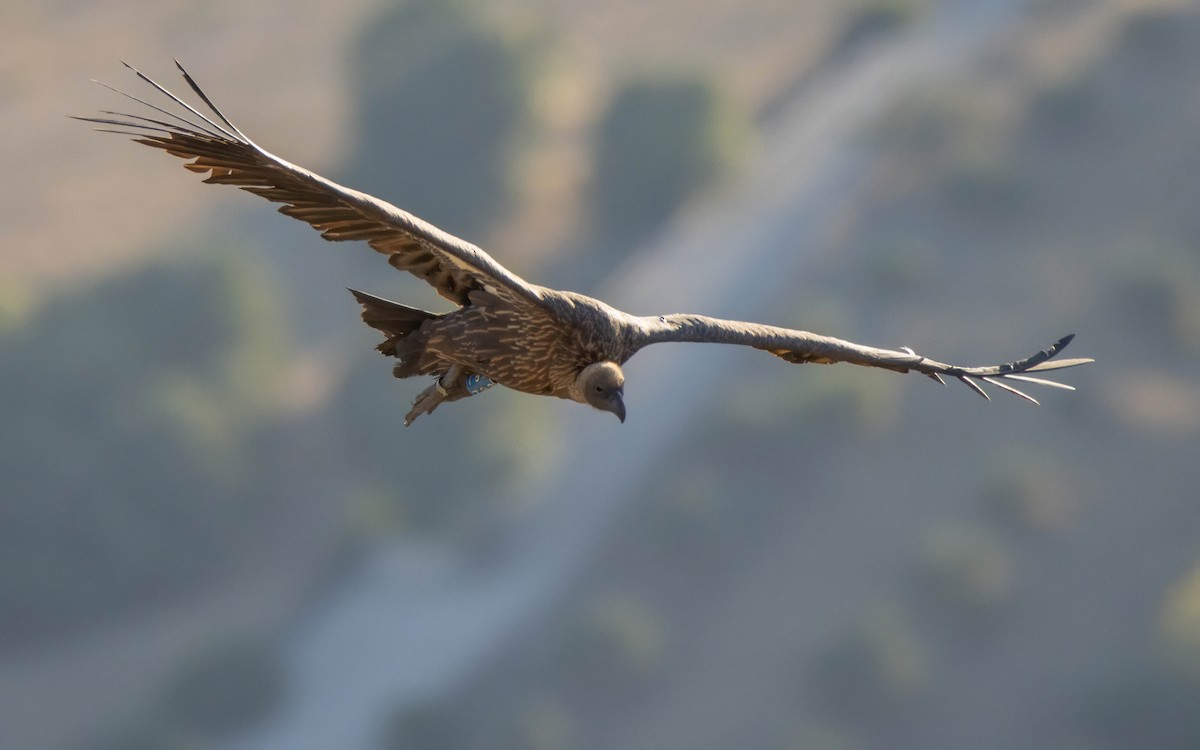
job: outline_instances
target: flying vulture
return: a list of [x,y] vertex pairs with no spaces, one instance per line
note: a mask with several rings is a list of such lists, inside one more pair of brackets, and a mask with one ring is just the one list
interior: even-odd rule
[[203,113],[128,64],[127,68],[183,109],[178,114],[134,96],[111,89],[150,109],[151,116],[104,111],[108,117],[78,118],[103,125],[99,130],[131,135],[135,141],[187,160],[186,169],[207,175],[203,182],[233,185],[280,204],[279,212],[307,222],[330,241],[361,240],[386,257],[390,265],[423,279],[458,308],[446,313],[428,312],[351,289],[362,309],[363,320],[386,337],[377,350],[396,359],[395,377],[436,376],[434,383],[416,398],[404,421],[406,425],[441,404],[470,397],[495,384],[530,394],[553,396],[583,403],[625,419],[623,364],[646,345],[667,342],[733,343],[763,350],[791,363],[849,363],[901,372],[917,372],[944,383],[943,377],[956,378],[987,399],[982,382],[1038,403],[1014,386],[1018,382],[1074,390],[1071,386],[1030,375],[1087,363],[1092,359],[1054,359],[1074,337],[1068,334],[1047,349],[1022,360],[994,366],[961,367],[930,360],[911,351],[875,348],[798,330],[689,314],[633,316],[585,295],[533,285],[509,271],[482,250],[386,202],[338,184],[269,153],[249,139],[221,113],[176,60],[181,76],[210,112]]

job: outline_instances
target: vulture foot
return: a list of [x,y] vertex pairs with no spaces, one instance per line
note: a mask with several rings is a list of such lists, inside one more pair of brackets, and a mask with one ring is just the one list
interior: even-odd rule
[[423,414],[431,414],[442,402],[455,400],[471,394],[464,388],[465,374],[462,365],[453,365],[429,387],[420,393],[412,403],[412,407],[404,419],[404,425],[408,426]]

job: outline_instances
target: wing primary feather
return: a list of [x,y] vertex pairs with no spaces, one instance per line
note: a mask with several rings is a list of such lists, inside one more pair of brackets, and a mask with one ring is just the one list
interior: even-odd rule
[[[1019,372],[1032,369],[1052,358],[1068,345],[1074,339],[1075,333],[1064,336],[1047,349],[1039,352],[1025,359],[1014,362],[1000,368],[1006,372]],[[1069,366],[1060,363],[1057,367]]]
[[[100,124],[139,129],[143,131],[171,132],[170,127],[161,127],[146,125],[108,118],[98,118],[68,115],[72,119]],[[128,133],[139,137],[146,135],[146,132]]]
[[217,117],[244,141],[247,143],[252,143],[249,138],[244,135],[213,103],[198,85],[178,60],[173,58],[174,63],[191,89],[197,94]]
[[984,389],[970,378],[964,375],[958,376],[958,379],[976,392],[986,400],[991,401],[990,397]]
[[[112,133],[115,134],[129,136],[135,139],[135,140],[145,133],[123,130],[119,130],[111,128],[93,128],[94,132]],[[79,120],[83,118],[75,118]]]
[[1036,405],[1041,404],[1034,398],[1014,387],[1007,384],[996,378],[984,375],[983,380],[1001,389],[1014,394]]
[[1055,388],[1074,391],[1076,388],[1070,385],[1046,379],[1029,376],[1021,374],[1010,374],[1003,376],[1008,379],[1018,380]]
[[1049,361],[1044,361],[1032,366],[1026,367],[1018,371],[1022,373],[1027,372],[1052,370],[1073,367],[1094,362],[1095,360],[1091,358],[1078,358],[1076,359]]
[[[128,118],[132,120],[137,120],[146,123],[150,123],[157,127],[151,128],[157,130],[165,130],[169,132],[173,130],[178,131],[180,126],[160,120],[144,116],[133,114],[107,110],[102,110],[104,114]],[[149,128],[149,126],[135,123],[126,123],[132,126]],[[197,134],[201,134],[208,131],[193,130]]]
[[[194,122],[164,108],[98,80],[92,79],[97,84],[111,91],[169,117],[186,126],[185,131],[195,134],[203,133],[211,137],[221,138],[223,132],[218,127],[217,132],[211,131]],[[142,78],[146,77],[123,62]],[[151,83],[161,90],[161,86],[151,81]]]
[[230,139],[236,141],[247,142],[244,137],[229,131],[225,129],[198,110],[128,63],[122,61],[122,63],[140,78],[154,87],[173,101],[201,119]]

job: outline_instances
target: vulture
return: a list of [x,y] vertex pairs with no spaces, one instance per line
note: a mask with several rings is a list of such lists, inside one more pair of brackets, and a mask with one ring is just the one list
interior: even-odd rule
[[445,402],[461,401],[496,384],[525,393],[569,399],[610,413],[625,422],[623,365],[644,346],[668,342],[729,343],[761,349],[789,363],[844,363],[921,374],[945,384],[944,377],[959,380],[987,399],[984,383],[1038,403],[1016,386],[1023,383],[1073,390],[1071,386],[1033,375],[1093,362],[1089,359],[1055,359],[1074,337],[1068,334],[1046,349],[1021,360],[993,366],[962,367],[931,360],[908,349],[881,349],[795,329],[688,314],[634,316],[590,296],[533,285],[505,268],[483,250],[377,198],[336,183],[274,155],[252,142],[217,108],[177,60],[183,79],[208,111],[188,103],[127,63],[128,69],[179,108],[177,113],[109,86],[105,87],[149,109],[140,115],[103,110],[104,117],[76,117],[100,125],[97,130],[130,135],[137,142],[184,159],[188,170],[206,175],[204,182],[236,186],[280,205],[279,212],[306,222],[329,241],[363,240],[394,267],[423,279],[457,307],[449,312],[430,312],[351,289],[366,324],[384,335],[377,351],[396,360],[395,377],[433,376],[433,383],[417,396],[403,422],[407,425]]

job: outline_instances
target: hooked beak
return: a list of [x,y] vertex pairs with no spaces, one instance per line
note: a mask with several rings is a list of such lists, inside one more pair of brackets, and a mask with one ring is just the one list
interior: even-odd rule
[[626,410],[622,395],[619,391],[613,393],[610,398],[608,406],[610,411],[615,414],[622,424],[624,423],[626,415]]

